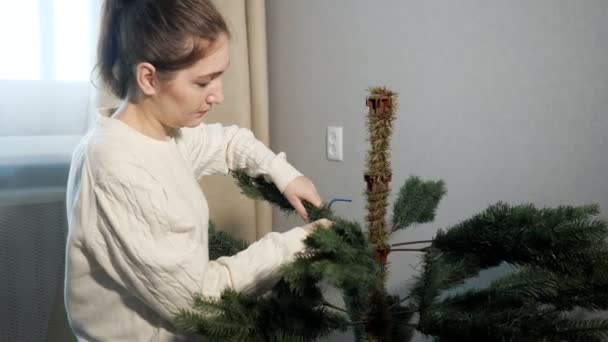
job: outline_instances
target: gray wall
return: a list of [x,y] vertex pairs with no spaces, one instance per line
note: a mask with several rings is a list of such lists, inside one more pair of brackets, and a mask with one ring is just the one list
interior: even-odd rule
[[[365,210],[364,185],[362,176],[367,148],[364,101],[367,86],[386,85],[399,93],[400,105],[392,142],[393,160],[393,193],[411,175],[445,180],[449,192],[440,205],[435,222],[396,234],[394,242],[430,238],[438,228],[448,227],[500,200],[514,204],[528,202],[543,206],[567,204],[599,203],[606,219],[608,207],[608,0],[508,0],[498,1],[476,0],[411,1],[399,0],[267,0],[271,107],[271,140],[274,151],[286,151],[289,160],[314,181],[324,198],[345,197],[353,199],[352,204],[336,204],[337,214],[363,221]],[[412,254],[393,255],[392,277],[389,282],[390,291],[405,291],[419,260]],[[334,125],[344,126],[344,162],[327,162],[325,154],[325,129]],[[275,212],[275,225],[279,231],[301,223]]]

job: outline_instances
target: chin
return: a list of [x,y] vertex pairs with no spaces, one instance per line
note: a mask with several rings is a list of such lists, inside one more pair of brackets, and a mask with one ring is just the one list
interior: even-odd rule
[[184,127],[193,128],[198,126],[203,122],[203,118],[201,117],[196,117],[189,120],[184,123]]

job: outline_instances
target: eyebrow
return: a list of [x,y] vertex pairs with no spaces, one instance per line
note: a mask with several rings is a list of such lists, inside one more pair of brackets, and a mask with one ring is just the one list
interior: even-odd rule
[[219,76],[224,73],[226,69],[230,66],[230,60],[225,67],[222,70],[214,72],[196,77],[196,80],[200,80],[208,78],[215,78]]

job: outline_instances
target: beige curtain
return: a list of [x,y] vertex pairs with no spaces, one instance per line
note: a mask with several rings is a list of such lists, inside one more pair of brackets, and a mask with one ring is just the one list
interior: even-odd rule
[[[225,104],[214,108],[209,114],[205,122],[220,122],[227,125],[234,124],[251,129],[259,140],[269,146],[268,84],[267,73],[265,16],[265,0],[215,0],[214,2],[227,21],[232,34],[231,49],[231,66],[224,77]],[[272,230],[272,217],[270,205],[250,200],[241,195],[231,177],[211,176],[202,180],[201,184],[209,203],[211,219],[215,222],[217,227],[237,237],[250,241],[254,241]],[[48,341],[74,341],[66,319],[63,301],[63,286],[60,287],[49,322]],[[97,107],[113,107],[119,102],[102,89],[97,96]]]
[[[225,102],[208,115],[206,122],[221,122],[225,124],[234,124],[251,129],[257,138],[269,146],[268,86],[267,71],[265,16],[265,0],[215,0],[214,3],[227,20],[232,35],[231,48],[231,66],[225,75],[224,85],[225,91]],[[272,230],[272,216],[270,207],[266,203],[250,201],[241,194],[230,177],[213,176],[205,179],[200,183],[209,201],[211,218],[219,228],[233,235],[253,242]]]

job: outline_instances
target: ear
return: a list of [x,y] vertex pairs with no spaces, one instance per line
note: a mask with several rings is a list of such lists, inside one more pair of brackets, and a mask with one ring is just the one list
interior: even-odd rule
[[157,80],[156,69],[152,64],[145,62],[137,64],[135,73],[136,77],[136,81],[139,88],[143,94],[148,96],[156,94]]

